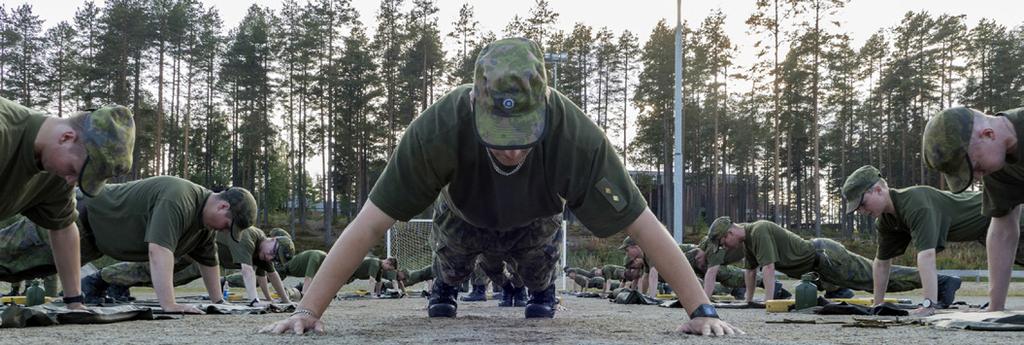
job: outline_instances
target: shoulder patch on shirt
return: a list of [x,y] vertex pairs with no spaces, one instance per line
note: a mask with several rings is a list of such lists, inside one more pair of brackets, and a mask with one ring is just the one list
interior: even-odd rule
[[605,178],[602,178],[596,183],[595,187],[613,207],[617,212],[623,210],[627,205],[624,194],[617,187],[612,184]]

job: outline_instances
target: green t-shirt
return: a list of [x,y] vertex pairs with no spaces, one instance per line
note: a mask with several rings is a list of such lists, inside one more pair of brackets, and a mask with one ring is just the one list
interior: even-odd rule
[[431,266],[427,266],[420,269],[412,271],[407,275],[406,286],[410,286],[428,280],[434,279],[434,277]]
[[370,279],[371,277],[377,281],[381,281],[382,275],[381,263],[379,259],[375,257],[365,257],[361,264],[357,267],[349,281],[352,281],[356,279]]
[[202,221],[202,209],[207,199],[212,192],[187,180],[169,176],[158,176],[121,184],[108,184],[98,197],[82,199],[83,206],[87,209],[87,219],[97,247],[104,254],[121,261],[149,261],[148,243],[153,243],[170,250],[176,258],[187,255],[202,265],[217,266],[217,251],[214,239],[216,231],[206,228]]
[[406,220],[428,207],[442,193],[454,213],[477,227],[502,230],[524,225],[537,219],[561,213],[567,205],[590,231],[600,237],[610,236],[633,222],[647,206],[645,201],[602,131],[575,105],[560,93],[552,89],[547,101],[548,114],[545,134],[529,154],[517,173],[507,176],[499,175],[493,168],[486,149],[478,140],[469,95],[473,85],[463,85],[450,92],[426,110],[410,124],[388,164],[369,196],[375,205],[395,219]]
[[887,260],[903,254],[912,241],[917,251],[934,249],[938,252],[944,250],[947,241],[958,242],[981,240],[985,239],[991,218],[982,215],[978,211],[981,207],[983,197],[980,192],[966,192],[958,194],[939,190],[929,186],[915,186],[902,189],[890,189],[890,195],[896,214],[885,214],[877,220],[878,246],[876,257],[881,260]]
[[592,272],[579,268],[574,268],[569,268],[566,273],[568,274],[570,272],[575,272],[577,276],[582,276],[588,278],[592,278],[593,276]]
[[575,283],[582,288],[588,288],[590,279],[584,276],[577,274],[572,278]]
[[58,176],[40,169],[41,163],[36,160],[34,146],[37,135],[46,117],[40,112],[34,111],[4,98],[0,97],[0,167],[0,216],[1,220],[18,214],[22,214],[37,225],[45,229],[58,230],[70,225],[77,219],[77,212],[73,189],[65,180]]
[[584,287],[597,288],[603,288],[606,281],[604,278],[600,277],[593,277],[588,279],[588,283],[589,285]]
[[1024,203],[1024,108],[1017,108],[999,113],[997,116],[1005,116],[1013,124],[1018,140],[1015,152],[1005,155],[1006,165],[1001,169],[983,177],[983,193],[984,191],[982,214],[991,217],[1003,217],[1018,205]]
[[231,238],[230,231],[223,231],[217,232],[216,239],[221,267],[232,269],[240,269],[242,264],[245,264],[253,267],[257,276],[264,276],[269,272],[276,272],[273,263],[261,260],[259,257],[259,246],[261,242],[267,238],[265,234],[262,230],[255,227],[250,227],[243,230],[239,233],[237,242]]
[[292,276],[304,278],[313,278],[320,267],[326,256],[326,252],[319,250],[305,250],[295,255],[284,265],[283,270],[279,270],[282,279],[288,276]]
[[746,268],[751,269],[774,263],[776,270],[791,276],[799,275],[813,270],[816,254],[812,243],[772,222],[764,220],[746,224],[744,228],[746,236],[744,242],[746,258]]
[[602,275],[605,279],[616,280],[622,280],[624,275],[625,267],[616,265],[604,265],[602,269]]

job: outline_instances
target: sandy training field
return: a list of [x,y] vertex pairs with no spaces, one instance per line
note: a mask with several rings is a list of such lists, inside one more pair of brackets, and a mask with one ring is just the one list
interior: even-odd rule
[[[632,343],[637,344],[674,343],[747,344],[916,344],[1024,344],[1024,332],[988,332],[943,330],[925,326],[898,326],[885,329],[849,328],[834,324],[775,324],[766,322],[787,319],[837,321],[853,321],[853,316],[825,316],[766,312],[762,310],[719,310],[723,318],[739,326],[749,334],[744,336],[715,339],[680,334],[672,331],[686,318],[682,310],[640,305],[616,305],[606,300],[563,296],[563,308],[552,320],[524,320],[522,308],[499,308],[494,301],[459,303],[459,317],[455,319],[431,319],[426,317],[426,299],[417,296],[400,299],[354,299],[334,301],[326,313],[327,334],[299,337],[255,334],[260,327],[284,318],[285,314],[249,316],[230,316],[214,315],[186,316],[179,320],[139,321],[101,325],[70,325],[40,328],[4,329],[0,342],[26,344],[266,344],[274,343],[331,344],[374,344],[475,343],[498,344],[522,343],[545,344],[551,343],[566,344]],[[964,292],[974,295],[984,291],[984,284],[964,282]],[[1010,297],[1009,307],[1024,310],[1024,297]],[[958,299],[971,303],[984,302],[984,296],[964,296]],[[357,282],[343,290],[365,287],[365,282]],[[139,290],[138,297],[152,298],[151,292]],[[1010,291],[1020,291],[1024,284],[1015,282]],[[897,295],[916,299],[916,293]]]

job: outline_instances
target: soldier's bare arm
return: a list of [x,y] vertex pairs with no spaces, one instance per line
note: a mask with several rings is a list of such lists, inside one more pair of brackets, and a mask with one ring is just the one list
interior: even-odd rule
[[241,274],[245,287],[246,293],[246,297],[247,301],[252,301],[256,300],[258,303],[257,284],[257,280],[253,266],[245,264],[240,264],[241,268]]
[[[775,270],[774,263],[763,265],[762,269],[763,281],[765,292],[765,296],[764,300],[767,301],[773,299],[774,295],[775,283],[776,278],[775,275]],[[756,281],[756,275],[755,278]]]
[[872,265],[874,297],[873,303],[876,305],[883,303],[885,294],[887,289],[891,266],[891,260],[882,260],[875,258]]
[[148,244],[149,253],[151,281],[161,307],[165,312],[176,312],[200,314],[204,313],[194,306],[177,304],[175,298],[173,284],[173,271],[174,259],[173,254],[169,249],[153,243]]
[[713,293],[717,275],[720,266],[718,265],[707,268],[704,278],[704,291],[706,295],[710,298]]
[[756,276],[757,272],[756,269],[745,269],[744,274],[745,285],[746,289],[745,296],[745,301],[749,303],[753,301],[753,299],[756,287]]
[[[62,229],[54,231],[50,231],[51,244],[54,260],[62,286],[64,290],[64,296],[72,297],[81,295],[80,266],[81,268],[80,239],[77,224],[73,223]],[[67,306],[70,309],[85,309],[82,303],[72,303]]]
[[[636,240],[651,261],[653,266],[661,268],[661,273],[679,297],[679,301],[689,316],[702,304],[710,304],[708,297],[704,294],[697,279],[696,275],[681,251],[662,224],[657,219],[649,209],[645,209],[643,213],[630,225],[626,229],[627,234]],[[680,325],[677,330],[689,333],[709,335],[722,335],[738,333],[742,331],[717,318],[697,317]]]
[[1010,274],[1020,234],[1019,220],[1022,208],[1018,205],[1005,216],[991,219],[986,241],[986,249],[988,261],[990,291],[989,289],[990,303],[988,311],[1001,311],[1005,309],[1005,301],[1008,293]]
[[310,330],[323,333],[323,324],[319,319],[337,292],[361,263],[365,255],[384,235],[395,220],[383,212],[371,201],[367,201],[363,208],[342,233],[329,252],[322,266],[328,268],[319,270],[309,286],[304,287],[305,294],[296,312],[289,318],[264,327],[261,332],[283,333],[289,331],[300,334]]
[[218,266],[206,266],[201,264],[197,264],[205,286],[212,303],[219,303],[223,301],[223,292],[220,283],[220,274]]
[[285,289],[282,281],[281,281],[279,273],[275,272],[271,272],[266,275],[266,278],[274,288],[280,297],[282,303],[291,303],[289,295]]

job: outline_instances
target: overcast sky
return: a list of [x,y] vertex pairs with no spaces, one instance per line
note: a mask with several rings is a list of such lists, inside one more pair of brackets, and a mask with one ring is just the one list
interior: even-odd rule
[[[879,29],[896,26],[907,11],[926,11],[934,15],[945,14],[965,14],[968,27],[973,27],[983,18],[989,18],[1010,28],[1024,24],[1024,0],[852,0],[850,4],[839,11],[833,19],[841,23],[840,31],[848,33],[853,40],[854,49],[858,49],[868,37]],[[575,23],[581,22],[594,28],[607,27],[617,34],[627,29],[638,36],[643,44],[658,21],[664,19],[673,27],[676,20],[676,0],[549,0],[552,9],[560,15],[555,28],[570,31]],[[695,28],[712,10],[720,8],[726,16],[726,30],[733,42],[740,47],[733,63],[742,67],[749,66],[753,61],[753,43],[757,39],[747,34],[748,26],[744,23],[754,10],[755,0],[721,0],[687,1],[682,2],[683,20]],[[475,9],[475,14],[483,31],[494,31],[500,38],[502,30],[514,15],[528,16],[534,0],[489,0],[485,1],[468,1]],[[10,7],[26,2],[32,5],[35,13],[45,20],[44,28],[48,28],[63,20],[72,21],[75,10],[85,1],[77,0],[4,0],[5,6]],[[258,4],[279,11],[282,1],[274,0],[201,0],[205,5],[217,7],[225,25],[225,30],[235,27],[251,4]],[[438,0],[438,16],[442,36],[451,31],[452,23],[457,19],[459,9],[466,0]],[[352,0],[353,5],[360,14],[360,19],[371,33],[375,29],[379,0]],[[450,51],[455,50],[455,42],[443,36]],[[98,6],[103,7],[103,0],[96,0]],[[407,9],[412,2],[406,0]],[[828,31],[837,32],[833,26]]]
[[[850,4],[839,12],[836,19],[842,23],[842,30],[849,33],[857,47],[879,28],[895,26],[907,11],[927,11],[933,14],[966,14],[969,27],[973,26],[982,18],[990,18],[1011,28],[1023,24],[1024,0],[852,0]],[[676,0],[549,0],[554,11],[560,14],[557,27],[570,32],[574,23],[581,22],[596,28],[606,26],[616,33],[628,29],[639,35],[644,42],[657,21],[665,18],[671,26],[675,22]],[[714,9],[721,8],[727,17],[727,32],[740,47],[739,64],[746,64],[751,52],[752,39],[746,33],[748,28],[744,22],[754,10],[754,0],[719,0],[689,1],[683,0],[683,20],[695,26]],[[459,9],[463,3],[470,2],[483,29],[500,33],[511,17],[517,14],[523,17],[528,16],[534,0],[496,1],[438,0],[439,22],[443,34],[451,31],[451,23],[457,19]],[[74,0],[4,0],[8,8],[24,2],[34,5],[34,11],[46,21],[43,27],[49,27],[62,20],[71,20],[76,9],[84,1]],[[204,4],[218,8],[226,27],[233,27],[240,21],[251,3],[278,10],[282,1],[272,0],[201,0]],[[352,0],[364,24],[372,31],[375,26],[374,20],[379,6],[379,0]],[[101,0],[96,3],[103,7]]]

